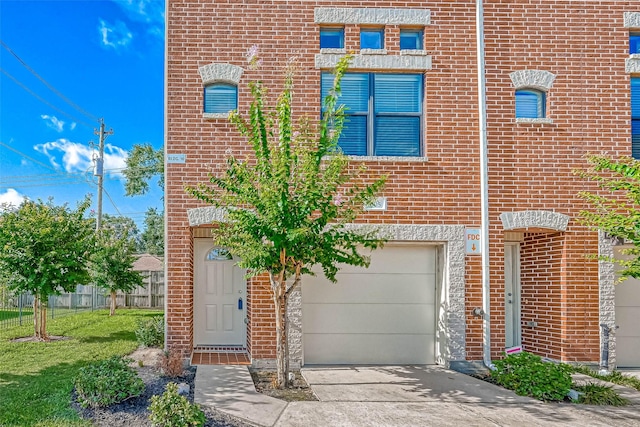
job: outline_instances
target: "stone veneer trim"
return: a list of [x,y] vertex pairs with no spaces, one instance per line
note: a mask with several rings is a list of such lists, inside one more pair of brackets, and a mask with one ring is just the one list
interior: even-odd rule
[[207,65],[201,66],[198,70],[204,86],[210,84],[217,82],[224,82],[231,83],[238,85],[244,70],[239,66],[227,63],[212,63]]
[[640,12],[624,12],[624,27],[627,28],[640,28]]
[[625,72],[629,74],[634,73],[640,73],[640,55],[635,54],[628,57],[630,58],[625,59]]
[[377,25],[430,25],[430,19],[431,13],[429,9],[388,8],[329,8],[321,7],[314,10],[314,22],[317,24],[354,24]]
[[504,230],[511,230],[533,228],[542,228],[565,232],[568,225],[569,216],[551,211],[522,211],[520,212],[505,212],[500,215]]
[[[377,55],[373,54],[357,54],[352,57],[350,68],[355,70],[360,69],[385,70],[408,71],[426,71],[432,69],[432,59],[430,55],[387,55],[381,54]],[[342,55],[340,54],[327,54],[321,53],[315,55],[315,68],[320,69],[334,69]]]
[[550,90],[556,77],[555,75],[547,71],[539,70],[530,70],[520,70],[510,73],[510,77],[513,85],[516,89],[529,88],[534,88],[546,92]]
[[[613,331],[615,331],[615,272],[613,263],[602,259],[598,261],[599,269],[599,325],[606,325]],[[603,231],[598,232],[599,242],[599,250],[598,254],[600,257],[611,258],[614,256],[614,243],[618,240],[608,237]],[[616,366],[616,333],[610,333],[609,338],[609,369],[614,369]],[[601,349],[603,348],[604,342],[602,334],[602,328],[600,328]]]
[[[445,247],[444,278],[446,299],[441,309],[446,317],[446,324],[441,326],[444,330],[435,331],[443,334],[446,338],[445,347],[440,355],[435,356],[446,366],[453,361],[464,361],[466,356],[465,286],[465,256],[464,225],[445,225],[377,224],[350,224],[347,228],[360,231],[375,229],[380,236],[392,241],[406,241],[432,243],[444,243]],[[287,315],[290,323],[289,334],[290,357],[292,367],[301,365],[303,358],[302,351],[303,347],[302,320],[302,297],[299,287],[291,295]],[[187,210],[189,225],[193,227],[224,220],[225,214],[223,209],[212,207],[204,207]],[[271,367],[271,362],[267,360],[256,360],[251,362],[257,366]]]

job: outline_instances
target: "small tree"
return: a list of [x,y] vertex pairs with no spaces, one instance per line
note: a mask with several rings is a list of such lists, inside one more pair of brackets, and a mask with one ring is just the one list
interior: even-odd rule
[[626,249],[622,252],[632,257],[628,260],[622,260],[607,258],[608,261],[614,262],[624,267],[619,273],[622,278],[631,277],[640,279],[640,162],[630,157],[623,157],[617,160],[601,155],[590,155],[586,158],[590,166],[584,170],[578,170],[574,173],[595,183],[609,195],[587,192],[579,192],[580,197],[587,201],[592,209],[579,212],[582,222],[595,230],[600,230],[613,236],[621,238],[633,244],[633,248]]
[[149,207],[145,214],[144,223],[145,228],[139,239],[139,248],[141,252],[145,252],[154,255],[164,255],[164,217],[163,213],[158,213],[157,209]]
[[622,238],[633,244],[633,248],[625,249],[623,253],[630,255],[632,259],[624,260],[607,258],[607,260],[622,266],[622,270],[618,272],[622,278],[631,277],[640,278],[640,162],[630,157],[622,157],[616,160],[602,155],[590,155],[586,157],[590,168],[575,171],[577,175],[597,183],[600,188],[610,194],[606,195],[584,191],[578,194],[589,203],[592,209],[580,211],[582,222],[595,230],[600,230],[613,236]]
[[164,153],[162,148],[156,150],[148,143],[142,144],[134,144],[126,160],[126,166],[123,172],[126,179],[125,186],[126,196],[145,195],[149,190],[149,181],[156,176],[158,177],[158,184],[160,188],[164,189]]
[[120,236],[117,229],[106,227],[98,231],[96,250],[92,257],[92,278],[96,286],[100,287],[108,291],[110,296],[110,316],[115,315],[116,305],[116,296],[118,291],[129,292],[138,287],[143,286],[143,278],[139,272],[132,269],[135,261],[135,241],[126,234]]
[[23,202],[18,209],[4,212],[0,217],[0,275],[4,276],[9,289],[21,292],[31,292],[34,297],[34,334],[37,339],[48,340],[46,329],[46,309],[50,295],[58,295],[63,292],[73,292],[79,284],[87,284],[90,279],[87,267],[93,247],[93,231],[90,220],[83,217],[90,204],[90,198],[85,198],[74,211],[65,206],[55,206],[51,199],[46,203],[40,200]]
[[[248,275],[268,274],[275,312],[276,334],[277,387],[288,387],[289,364],[287,310],[290,295],[305,274],[313,274],[311,268],[318,264],[328,279],[335,282],[339,264],[368,266],[370,258],[358,252],[362,248],[376,249],[382,245],[376,230],[356,232],[348,227],[382,188],[385,178],[379,178],[366,183],[361,174],[365,168],[350,168],[347,157],[339,153],[337,142],[343,122],[343,107],[336,108],[341,79],[348,66],[349,57],[344,57],[336,66],[334,86],[325,100],[322,119],[315,127],[310,119],[304,117],[294,127],[291,108],[293,85],[292,66],[287,71],[283,91],[277,101],[275,112],[267,111],[263,100],[266,92],[260,82],[249,83],[253,99],[247,121],[234,112],[229,118],[252,146],[254,158],[243,162],[232,156],[227,159],[227,170],[220,176],[210,176],[211,184],[187,189],[194,196],[217,207],[228,208],[226,221],[216,223],[213,232],[215,243],[227,248],[240,259],[239,266],[248,269]],[[253,65],[257,63],[255,56],[249,59]]]

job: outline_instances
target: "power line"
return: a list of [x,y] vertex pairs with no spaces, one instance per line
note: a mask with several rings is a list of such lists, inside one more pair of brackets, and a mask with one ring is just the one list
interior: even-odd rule
[[73,120],[87,127],[92,128],[92,125],[89,124],[82,120],[78,119],[75,117],[56,107],[41,97],[26,86],[10,74],[7,71],[0,67],[0,71],[12,80],[18,85],[30,94],[43,103],[56,111]]
[[[58,175],[65,177],[73,178],[77,180],[81,180],[80,176],[61,171],[43,163],[27,155],[4,143],[0,141],[0,145],[14,152],[20,156],[37,164],[48,169],[54,171]],[[83,181],[88,184],[92,186],[92,183],[86,179],[79,182]]]
[[53,92],[57,95],[64,101],[72,107],[77,111],[94,121],[98,121],[98,118],[83,109],[66,97],[63,94],[50,84],[36,72],[9,47],[5,42],[0,39],[0,44],[17,59],[20,63],[43,83]]
[[111,203],[118,214],[118,215],[122,216],[122,215],[117,207],[115,203],[108,192],[107,191],[107,190],[103,188],[104,193],[106,194]]

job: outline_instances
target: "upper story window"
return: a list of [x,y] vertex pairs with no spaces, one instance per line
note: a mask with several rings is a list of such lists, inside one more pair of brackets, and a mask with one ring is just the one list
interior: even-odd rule
[[640,77],[631,77],[631,115],[632,123],[631,127],[632,145],[632,157],[636,159],[640,159]]
[[[422,125],[423,74],[346,73],[341,82],[341,95],[337,103],[346,105],[345,121],[338,145],[346,155],[366,156],[421,156]],[[321,93],[324,100],[333,83],[334,75],[323,71],[321,79]]]
[[360,49],[384,49],[384,28],[363,28],[360,32]]
[[640,54],[640,33],[631,33],[629,39],[629,53],[632,54]]
[[226,83],[215,83],[204,87],[204,113],[217,113],[224,114],[230,111],[238,109],[238,86]]
[[515,118],[545,118],[545,93],[541,91],[533,89],[522,89],[520,90],[516,90],[515,95]]
[[238,93],[237,86],[232,84],[222,83],[215,83],[204,87],[204,113],[214,113],[225,114],[237,109]]
[[408,29],[400,29],[400,50],[423,50],[423,34],[424,34],[422,30]]
[[344,28],[320,28],[320,49],[328,48],[343,49],[344,47]]

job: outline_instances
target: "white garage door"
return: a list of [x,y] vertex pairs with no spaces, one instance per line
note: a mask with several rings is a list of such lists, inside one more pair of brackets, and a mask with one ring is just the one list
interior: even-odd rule
[[[640,327],[637,326],[640,319],[640,280],[631,278],[615,285],[616,324],[619,328],[615,331],[616,337],[616,360],[618,367],[640,367]],[[620,258],[619,249],[616,248],[616,257]]]
[[321,273],[315,277],[305,277],[302,283],[304,364],[434,364],[435,332],[436,248],[432,246],[388,246],[373,252],[371,265],[368,269],[345,266],[337,275],[338,284],[332,284]]

